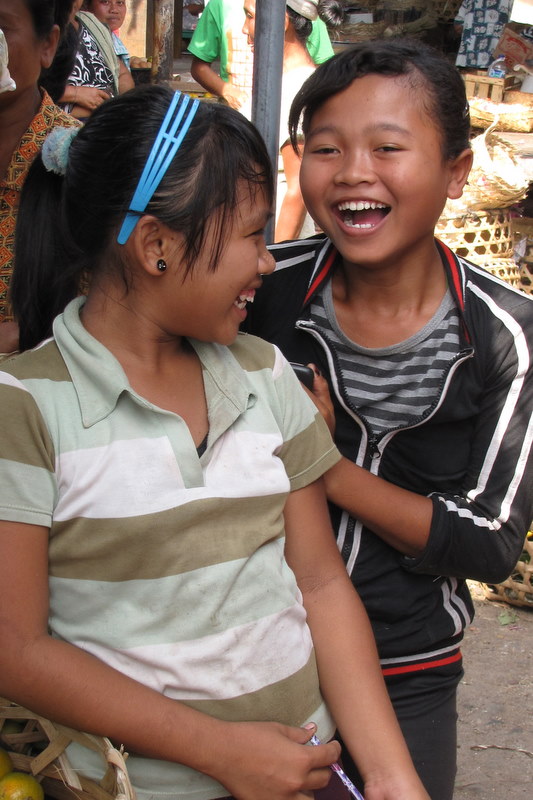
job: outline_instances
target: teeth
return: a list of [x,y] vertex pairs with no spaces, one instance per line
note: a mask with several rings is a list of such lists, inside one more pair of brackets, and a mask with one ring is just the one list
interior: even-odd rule
[[372,209],[376,209],[387,208],[387,205],[377,202],[359,200],[361,201],[346,201],[338,205],[339,211],[352,211],[352,212]]
[[247,303],[253,303],[254,299],[254,293],[248,294],[240,294],[234,304],[241,310],[245,308]]

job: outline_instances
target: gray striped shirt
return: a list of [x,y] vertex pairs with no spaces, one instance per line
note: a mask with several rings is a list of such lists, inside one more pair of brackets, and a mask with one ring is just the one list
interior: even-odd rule
[[347,337],[338,325],[334,308],[330,280],[312,302],[311,318],[335,347],[344,384],[349,400],[360,416],[364,417],[373,433],[377,435],[412,424],[429,409],[439,396],[440,388],[447,365],[459,353],[459,315],[449,289],[431,320],[417,333],[405,340],[393,345],[381,348],[369,348],[361,346]]

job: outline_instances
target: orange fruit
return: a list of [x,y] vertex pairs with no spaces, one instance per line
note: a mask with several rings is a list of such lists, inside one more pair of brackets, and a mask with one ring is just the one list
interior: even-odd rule
[[13,771],[6,774],[0,780],[0,800],[44,800],[44,792],[40,783],[32,776],[28,774],[20,772]]
[[0,778],[13,770],[13,764],[11,759],[9,755],[5,750],[0,748]]

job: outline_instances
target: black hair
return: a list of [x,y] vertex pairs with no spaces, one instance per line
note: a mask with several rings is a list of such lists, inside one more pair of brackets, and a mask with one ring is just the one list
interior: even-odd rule
[[31,16],[34,30],[38,39],[45,39],[50,33],[55,25],[59,26],[60,38],[54,59],[50,67],[43,69],[39,79],[39,85],[46,89],[56,103],[62,95],[68,78],[73,68],[78,44],[78,35],[74,28],[69,23],[69,18],[73,5],[73,0],[24,0]]
[[79,45],[80,34],[71,23],[68,23],[64,32],[60,39],[56,53],[50,67],[43,69],[39,78],[39,85],[46,90],[55,103],[59,102],[64,93],[67,81],[73,70]]
[[[317,9],[319,17],[329,27],[337,27],[341,25],[345,16],[345,12],[343,4],[340,0],[319,0]],[[297,38],[305,44],[312,31],[312,21],[297,12],[293,9],[287,6],[286,11],[291,22]]]
[[354,80],[369,75],[406,76],[427,112],[439,127],[442,134],[442,152],[445,160],[453,159],[469,146],[470,122],[464,83],[458,70],[441,52],[417,40],[403,39],[380,39],[357,43],[319,66],[303,85],[293,101],[289,117],[289,130],[293,147],[297,150],[300,131],[300,121],[304,136],[308,133],[313,114],[330,98],[347,88]]
[[35,32],[39,39],[45,38],[56,24],[59,26],[61,32],[65,29],[73,4],[73,0],[24,0],[32,19]]
[[[70,147],[65,177],[46,171],[40,154],[34,159],[22,191],[16,230],[15,262],[11,288],[11,302],[20,327],[20,350],[31,347],[50,334],[53,319],[78,292],[82,275],[115,269],[122,275],[126,291],[131,287],[131,276],[123,259],[123,248],[115,242],[144,167],[174,93],[168,87],[150,85],[134,89],[105,103],[96,110],[76,136]],[[225,243],[231,217],[239,201],[238,181],[246,181],[252,193],[258,185],[264,189],[268,202],[272,203],[274,189],[271,161],[259,132],[242,114],[226,106],[202,101],[189,130],[145,212],[153,215],[173,230],[182,234],[185,242],[181,256],[186,271],[192,270],[201,251],[209,228],[214,233],[215,245],[209,255],[209,268],[215,269]]]

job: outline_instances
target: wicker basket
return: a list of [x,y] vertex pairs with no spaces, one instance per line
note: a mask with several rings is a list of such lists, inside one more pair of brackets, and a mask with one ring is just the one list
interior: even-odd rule
[[435,0],[435,9],[438,19],[445,22],[452,20],[456,17],[463,0]]
[[[4,698],[0,698],[0,745],[9,753],[15,769],[34,775],[43,786],[46,797],[64,800],[135,800],[135,792],[130,782],[125,762],[127,754],[114,748],[108,739],[86,734],[52,722]],[[102,781],[98,783],[77,773],[70,764],[65,750],[73,741],[100,754],[106,771]],[[17,730],[8,732],[7,720],[15,721]]]
[[494,124],[498,130],[513,132],[533,132],[533,108],[528,105],[495,102],[477,97],[471,97],[469,101],[471,127],[484,129]]
[[335,31],[335,39],[339,42],[357,42],[384,37],[407,36],[419,36],[426,30],[435,26],[437,22],[437,12],[433,0],[366,0],[365,5],[365,11],[371,13],[374,21],[368,22],[347,23]]
[[514,606],[533,609],[533,534],[529,533],[525,540],[523,553],[515,568],[513,574],[506,580],[500,584],[483,584],[486,597],[491,600],[502,600]]
[[511,215],[507,208],[482,211],[466,212],[460,216],[447,216],[445,212],[438,222],[436,228],[436,236],[447,244],[458,255],[466,258],[476,263],[486,263],[494,259],[511,259],[513,254],[513,236],[511,226]]
[[481,134],[473,138],[471,142],[474,158],[468,182],[458,203],[470,211],[478,209],[498,209],[518,203],[527,195],[529,184],[515,147],[494,133],[494,124]]
[[495,258],[484,261],[483,259],[477,258],[474,263],[478,266],[485,268],[489,272],[507,283],[516,289],[523,289],[522,279],[522,275],[519,267],[513,258]]

